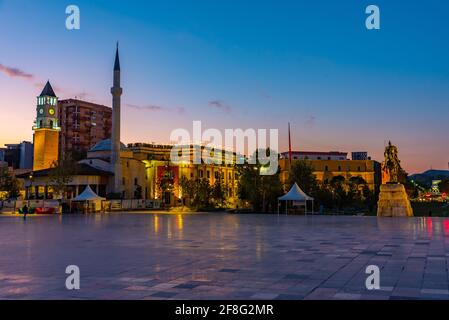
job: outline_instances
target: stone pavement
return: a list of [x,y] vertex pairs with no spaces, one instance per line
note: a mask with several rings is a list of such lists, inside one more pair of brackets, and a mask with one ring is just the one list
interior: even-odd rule
[[[448,274],[449,248],[449,220],[441,218],[422,218],[328,217],[310,217],[262,215],[198,214],[172,214],[129,213],[79,216],[29,216],[26,222],[19,217],[0,216],[0,299],[292,299],[449,299]],[[67,265],[78,265],[81,272],[81,290],[70,291],[65,288],[65,270]],[[365,287],[367,265],[377,265],[380,269],[381,290],[368,291]]]

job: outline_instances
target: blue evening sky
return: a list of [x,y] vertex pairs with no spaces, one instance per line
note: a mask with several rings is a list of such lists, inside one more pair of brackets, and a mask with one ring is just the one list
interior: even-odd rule
[[[412,172],[422,171],[431,167],[446,169],[449,158],[448,130],[449,104],[449,1],[439,0],[373,0],[259,1],[251,0],[203,1],[117,1],[95,0],[52,1],[0,0],[0,104],[2,119],[6,117],[8,124],[0,126],[0,144],[32,139],[31,127],[35,114],[35,98],[40,92],[42,83],[50,79],[59,98],[78,97],[109,105],[115,42],[120,41],[123,89],[123,142],[169,142],[170,131],[179,127],[191,129],[193,120],[201,120],[205,128],[279,128],[281,150],[287,149],[286,132],[288,120],[292,123],[294,149],[325,151],[333,150],[350,151],[366,150],[381,162],[385,139],[397,144],[405,168]],[[378,5],[381,11],[381,30],[368,31],[365,27],[365,8],[370,4]],[[81,29],[74,31],[65,30],[65,7],[71,4],[79,6],[81,13]],[[13,76],[4,68],[16,68],[32,77]]]

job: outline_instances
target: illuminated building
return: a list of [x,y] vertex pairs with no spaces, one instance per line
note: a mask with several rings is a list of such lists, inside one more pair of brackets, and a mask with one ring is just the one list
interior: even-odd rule
[[60,134],[60,144],[59,146],[60,154],[70,154],[72,158],[78,160],[86,156],[87,151],[100,141],[111,137],[112,115],[112,108],[97,104],[76,99],[68,99],[58,101],[59,113],[59,121],[61,129]]
[[[334,151],[328,152],[320,152],[300,151],[292,151],[292,160],[346,160],[347,158],[347,153]],[[283,159],[289,159],[289,152],[285,152],[280,154],[282,160]]]
[[[237,193],[238,181],[236,172],[235,161],[236,154],[232,153],[232,164],[226,164],[225,161],[224,151],[222,164],[207,164],[204,157],[200,164],[193,164],[193,155],[197,147],[203,150],[201,146],[189,146],[190,161],[179,164],[173,164],[170,160],[170,153],[173,147],[169,145],[146,144],[142,143],[129,144],[127,149],[133,152],[133,158],[141,161],[145,164],[146,178],[147,184],[145,188],[146,199],[161,199],[165,204],[174,205],[181,205],[189,199],[182,194],[182,189],[180,186],[180,180],[184,177],[187,179],[206,179],[211,186],[218,182],[222,183],[227,193],[228,202],[232,206],[237,203]],[[161,185],[164,179],[168,182],[169,187],[164,189]]]
[[[293,162],[300,160],[307,160],[313,168],[314,172],[313,172],[319,182],[326,184],[330,183],[333,177],[341,176],[345,178],[346,181],[353,177],[360,177],[364,179],[371,191],[377,190],[381,184],[381,165],[379,162],[372,160],[350,160],[346,159],[347,153],[335,152],[296,152],[297,158],[293,158]],[[280,178],[282,183],[286,184],[288,182],[290,167],[288,156],[288,152],[282,153],[279,162],[281,170]],[[342,159],[334,159],[338,157]]]
[[50,168],[53,163],[58,160],[59,151],[59,135],[60,129],[58,121],[58,112],[57,103],[58,99],[55,94],[49,82],[47,82],[42,92],[37,98],[37,115],[35,123],[33,127],[34,133],[34,153],[33,170],[35,171]]

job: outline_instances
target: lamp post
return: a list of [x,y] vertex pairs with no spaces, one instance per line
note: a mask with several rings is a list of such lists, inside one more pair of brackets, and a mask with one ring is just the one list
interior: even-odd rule
[[33,193],[33,172],[31,172],[29,176],[30,182],[30,194],[28,196],[29,200],[32,197]]

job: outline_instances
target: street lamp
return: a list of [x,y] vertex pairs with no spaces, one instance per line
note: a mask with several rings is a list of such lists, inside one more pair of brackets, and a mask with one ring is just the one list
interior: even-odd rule
[[28,197],[30,199],[32,197],[33,191],[33,172],[31,172],[29,176],[30,182],[30,193]]

